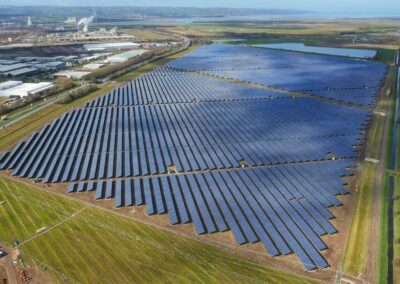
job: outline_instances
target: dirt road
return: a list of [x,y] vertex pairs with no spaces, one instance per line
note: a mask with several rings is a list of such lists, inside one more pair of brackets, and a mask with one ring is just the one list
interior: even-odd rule
[[0,259],[0,266],[4,267],[6,272],[6,276],[8,280],[8,283],[13,284],[18,284],[18,281],[17,274],[12,261],[15,253],[15,249],[6,246],[2,244],[0,244],[1,249],[6,251],[7,254],[8,255]]

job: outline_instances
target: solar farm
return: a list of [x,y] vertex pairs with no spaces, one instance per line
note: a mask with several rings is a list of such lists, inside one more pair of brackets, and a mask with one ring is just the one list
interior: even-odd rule
[[[50,184],[63,183],[69,193],[76,195],[93,191],[93,200],[112,199],[116,207],[145,206],[148,216],[167,214],[172,225],[192,223],[195,233],[199,235],[230,231],[238,245],[261,242],[270,256],[296,254],[306,270],[324,269],[331,265],[320,251],[329,249],[322,236],[339,233],[330,220],[336,218],[329,208],[342,206],[339,196],[348,194],[344,177],[350,176],[357,163],[371,116],[371,108],[375,104],[388,68],[380,63],[328,56],[215,44],[201,47],[182,57],[128,82],[100,97],[66,113],[0,156],[0,168],[17,177],[34,179]],[[291,95],[292,91],[302,93],[308,96]],[[233,84],[230,79],[241,81]],[[253,88],[248,83],[259,85]]]

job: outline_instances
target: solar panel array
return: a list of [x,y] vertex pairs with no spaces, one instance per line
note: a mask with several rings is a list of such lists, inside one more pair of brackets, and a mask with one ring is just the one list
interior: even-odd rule
[[315,55],[264,49],[222,45],[210,45],[199,48],[195,51],[172,62],[168,63],[170,67],[183,70],[200,72],[220,77],[240,80],[292,91],[304,92],[323,97],[333,98],[362,105],[371,105],[379,94],[379,89],[387,71],[387,65],[379,63],[328,56]]
[[149,215],[169,213],[171,225],[193,222],[197,234],[213,233],[232,230],[238,244],[262,242],[270,255],[275,256],[296,253],[307,269],[324,268],[329,265],[319,251],[328,248],[319,236],[336,233],[336,230],[328,220],[334,217],[327,207],[341,205],[334,195],[347,193],[343,188],[343,181],[339,177],[350,173],[343,168],[354,166],[350,161],[337,161],[335,162],[311,163],[296,165],[274,166],[267,168],[259,168],[184,174],[156,177],[148,177],[132,179],[120,179],[109,181],[72,183],[69,187],[69,192],[96,191],[96,199],[115,198],[116,207],[145,204]]
[[158,68],[129,82],[124,86],[113,90],[110,94],[99,98],[87,104],[87,107],[122,106],[157,104],[186,103],[195,102],[209,102],[223,100],[241,100],[275,98],[286,98],[288,95],[260,89],[253,89],[250,93],[248,88],[238,85],[181,72],[166,68]]
[[[337,232],[328,220],[335,217],[327,208],[342,205],[335,196],[347,193],[343,186],[342,176],[351,174],[346,168],[355,166],[350,160],[358,156],[357,147],[363,143],[364,129],[370,117],[367,110],[305,98],[296,98],[279,93],[251,88],[165,67],[156,69],[125,84],[109,93],[65,114],[20,143],[11,151],[0,155],[0,169],[9,169],[16,177],[39,178],[48,183],[69,182],[68,192],[94,191],[97,199],[115,198],[116,207],[139,205],[145,205],[148,215],[168,213],[171,224],[193,222],[197,234],[212,233],[231,230],[239,244],[261,241],[272,256],[296,253],[307,270],[330,266],[319,251],[327,248],[320,236]],[[197,64],[196,58],[219,58],[215,64],[236,64],[230,56],[231,48],[218,45],[200,49],[192,54],[192,63]],[[236,48],[238,58],[253,55],[256,49]],[[275,55],[269,57],[271,67],[283,60]],[[317,56],[309,59],[316,64],[331,60]],[[297,60],[298,65],[307,58],[297,58],[290,54],[287,59]],[[269,68],[278,74],[287,68]],[[355,69],[361,63],[349,61]],[[265,58],[253,63],[264,64]],[[180,65],[188,59],[176,60]],[[280,76],[282,83],[288,78]],[[330,91],[325,91],[327,97],[331,96]],[[224,63],[225,53],[229,62]]]
[[338,158],[353,158],[358,156],[352,146],[360,144],[361,135],[359,131],[367,117],[367,111],[341,106],[332,105],[315,100],[299,98],[295,99],[248,101],[239,101],[185,104],[166,104],[139,106],[91,108],[87,107],[69,112],[34,134],[13,151],[1,165],[2,168],[14,169],[13,174],[20,177],[43,178],[45,182],[65,182],[69,181],[162,174],[167,172],[168,166],[175,166],[178,172],[186,172],[213,169],[225,169],[240,166],[239,161],[244,161],[252,166],[328,159],[328,152]]

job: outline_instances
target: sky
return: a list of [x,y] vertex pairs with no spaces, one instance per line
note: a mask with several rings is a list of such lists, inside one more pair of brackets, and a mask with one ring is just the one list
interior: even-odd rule
[[321,12],[361,12],[372,13],[381,12],[398,13],[400,17],[400,0],[277,0],[211,0],[58,0],[54,1],[42,0],[0,0],[0,5],[31,5],[84,6],[116,6],[120,5],[139,6],[153,6],[206,7],[219,7],[242,8],[257,8],[276,9],[303,10]]

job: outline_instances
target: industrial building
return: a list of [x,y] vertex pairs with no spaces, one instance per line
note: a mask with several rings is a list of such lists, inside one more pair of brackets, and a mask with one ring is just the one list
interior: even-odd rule
[[48,82],[32,83],[24,83],[21,81],[5,81],[7,82],[0,83],[0,97],[19,98],[25,97],[31,95],[40,94],[54,87],[53,83]]
[[119,50],[128,49],[139,48],[140,46],[141,45],[136,43],[130,42],[121,42],[119,43],[111,43],[91,44],[85,44],[84,47],[86,50],[91,51],[106,51]]
[[130,59],[141,55],[147,52],[147,50],[139,49],[135,50],[134,50],[126,52],[108,57],[105,61],[112,64],[124,62]]
[[60,61],[54,61],[56,62],[40,63],[32,66],[40,70],[47,71],[54,71],[59,70],[65,66],[65,63]]
[[91,63],[84,65],[82,68],[82,69],[87,70],[95,70],[100,68],[104,66],[105,66],[105,64],[99,63]]
[[15,63],[17,64],[5,65],[0,65],[0,74],[15,70],[22,68],[28,67],[30,65],[23,63]]
[[113,53],[95,53],[95,54],[88,56],[83,57],[78,60],[79,64],[80,63],[90,62],[95,60],[104,59],[108,56],[112,54]]
[[80,79],[84,79],[88,74],[89,76],[90,72],[76,71],[69,70],[65,70],[65,71],[58,72],[52,75],[56,78],[63,78]]
[[29,76],[42,72],[39,69],[35,68],[28,67],[24,67],[24,68],[19,69],[6,72],[3,73],[3,76],[12,77]]
[[0,65],[8,65],[17,64],[18,62],[19,61],[11,60],[0,59]]

